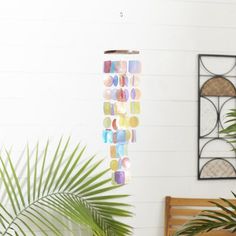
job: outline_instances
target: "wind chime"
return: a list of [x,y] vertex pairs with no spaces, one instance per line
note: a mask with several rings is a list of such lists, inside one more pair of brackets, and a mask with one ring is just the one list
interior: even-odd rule
[[103,81],[105,89],[103,93],[104,101],[103,105],[104,117],[103,124],[104,128],[103,133],[103,142],[109,144],[110,167],[112,171],[112,179],[113,184],[122,185],[128,183],[130,178],[129,170],[130,166],[130,160],[128,156],[128,143],[136,143],[136,128],[139,124],[140,104],[141,90],[138,88],[140,80],[139,74],[141,73],[141,64],[139,60],[135,59],[139,53],[139,51],[120,50],[111,50],[103,52],[110,58],[104,61],[104,77]]

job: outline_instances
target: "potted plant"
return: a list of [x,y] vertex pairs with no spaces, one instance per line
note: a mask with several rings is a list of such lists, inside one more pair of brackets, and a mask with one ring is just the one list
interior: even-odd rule
[[133,214],[127,209],[130,205],[118,201],[118,199],[127,197],[127,195],[115,194],[111,191],[121,187],[111,185],[111,179],[105,176],[109,169],[98,171],[98,168],[103,160],[96,161],[94,155],[84,160],[85,147],[82,147],[78,144],[69,151],[69,139],[65,142],[61,139],[51,156],[49,141],[40,153],[39,143],[33,151],[27,146],[26,151],[26,158],[22,158],[21,168],[13,162],[13,158],[10,151],[6,151],[0,157],[0,235],[7,236],[30,235],[37,236],[35,230],[40,231],[40,235],[52,235],[60,236],[65,235],[62,229],[72,231],[67,223],[68,221],[81,227],[95,236],[125,236],[131,234],[132,228],[128,225],[117,219],[118,218],[129,217]]

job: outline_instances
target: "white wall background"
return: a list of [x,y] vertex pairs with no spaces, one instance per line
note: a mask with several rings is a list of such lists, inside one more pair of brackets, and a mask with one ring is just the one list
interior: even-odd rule
[[[141,125],[138,129],[138,142],[130,147],[130,156],[132,160],[132,183],[123,189],[133,196],[128,200],[135,205],[136,216],[129,222],[135,227],[134,236],[163,236],[163,203],[165,195],[207,197],[230,196],[230,191],[235,189],[235,181],[197,181],[197,53],[236,54],[236,1],[232,0],[122,0],[118,1],[104,0],[97,1],[87,0],[43,0],[39,1],[25,0],[0,1],[0,145],[23,147],[27,141],[33,142],[39,139],[44,141],[48,138],[57,139],[62,135],[72,135],[73,140],[81,140],[89,145],[91,151],[106,154],[108,147],[102,143],[101,137],[102,123],[102,72],[103,50],[116,48],[139,49],[142,54],[143,67],[142,86],[143,95]],[[122,11],[124,17],[119,17]]]

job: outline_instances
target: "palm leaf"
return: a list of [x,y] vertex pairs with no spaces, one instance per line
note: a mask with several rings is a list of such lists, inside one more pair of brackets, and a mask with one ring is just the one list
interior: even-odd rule
[[230,109],[230,110],[226,115],[226,117],[229,119],[225,121],[226,124],[230,124],[225,128],[220,131],[220,133],[227,135],[225,136],[226,138],[235,139],[236,137],[236,109]]
[[80,161],[84,155],[85,147],[80,147],[78,143],[72,150],[69,148],[70,138],[65,141],[61,138],[56,147],[52,156],[50,155],[49,142],[47,142],[42,152],[39,152],[39,143],[32,152],[27,144],[26,153],[25,164],[21,163],[26,170],[26,177],[22,177],[23,172],[14,166],[13,159],[11,152],[6,151],[4,155],[0,155],[0,177],[2,185],[0,195],[0,199],[6,199],[6,206],[0,202],[0,235],[18,236],[36,236],[35,229],[41,232],[42,235],[49,235],[63,236],[63,230],[71,230],[68,224],[64,223],[69,221],[90,232],[95,236],[124,236],[132,234],[132,227],[118,220],[118,218],[131,217],[132,213],[128,210],[130,204],[119,203],[118,199],[129,196],[122,194],[111,194],[113,190],[122,186],[111,186],[111,178],[105,178],[109,169],[98,171],[100,165],[102,160],[95,161],[95,156],[85,159],[85,161]]
[[222,204],[221,204],[214,202],[210,202],[215,205],[217,209],[215,210],[207,210],[203,211],[203,213],[198,215],[198,216],[184,225],[182,229],[178,230],[174,235],[175,236],[185,235],[186,236],[194,236],[199,234],[200,233],[208,232],[213,230],[220,229],[230,230],[231,232],[235,232],[236,228],[236,216],[235,212],[236,208],[234,204],[228,200],[221,198],[223,204],[224,201],[227,205],[227,207],[226,207]]

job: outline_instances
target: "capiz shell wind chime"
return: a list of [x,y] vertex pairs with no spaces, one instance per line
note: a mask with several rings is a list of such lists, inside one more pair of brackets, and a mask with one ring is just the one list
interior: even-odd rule
[[110,167],[112,171],[112,180],[113,184],[122,185],[128,183],[130,176],[129,172],[130,164],[130,160],[128,154],[128,144],[136,142],[136,128],[139,124],[140,104],[141,90],[138,88],[140,80],[139,74],[141,73],[141,63],[137,58],[139,54],[139,51],[122,50],[111,50],[103,52],[107,58],[104,62],[104,66],[103,70],[104,74],[103,82],[104,86],[104,90],[103,94],[104,100],[103,106],[104,116],[103,124],[104,128],[103,133],[103,142],[109,144],[109,149]]

